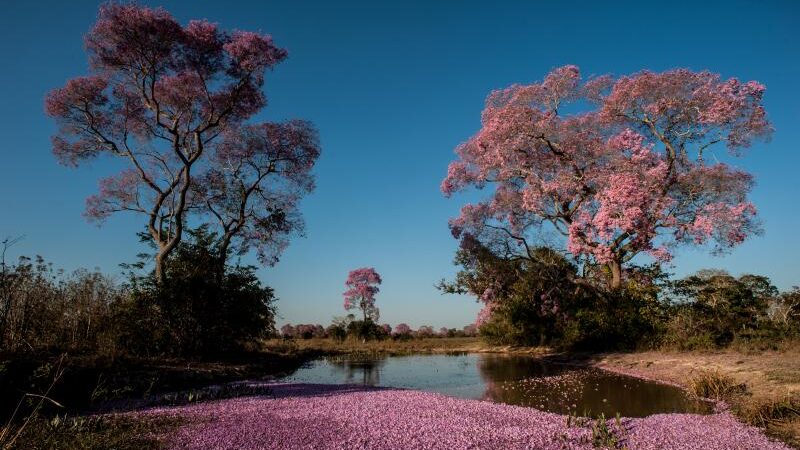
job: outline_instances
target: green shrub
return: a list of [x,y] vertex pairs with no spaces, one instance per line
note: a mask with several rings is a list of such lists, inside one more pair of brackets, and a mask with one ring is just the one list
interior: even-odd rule
[[191,233],[192,239],[180,244],[167,262],[165,282],[156,284],[152,276],[141,278],[135,281],[132,297],[121,310],[121,314],[130,318],[132,327],[121,331],[125,344],[135,351],[147,353],[207,356],[240,349],[244,343],[275,334],[274,321],[274,297],[272,289],[262,285],[255,274],[255,268],[250,266],[226,266],[216,252],[215,237],[201,229]]
[[326,334],[331,338],[339,342],[344,341],[347,336],[347,330],[344,325],[338,324],[331,324],[326,330]]
[[347,336],[359,340],[367,340],[384,339],[388,337],[382,327],[368,318],[367,320],[352,320],[347,325]]

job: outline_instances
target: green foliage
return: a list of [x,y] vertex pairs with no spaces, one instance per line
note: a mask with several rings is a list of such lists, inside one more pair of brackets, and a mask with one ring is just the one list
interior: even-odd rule
[[[100,273],[81,270],[65,275],[40,258],[33,259],[23,258],[15,265],[4,264],[0,273],[0,287],[3,293],[0,335],[0,352],[61,353],[110,356],[154,356],[165,355],[208,356],[239,349],[257,339],[274,334],[274,295],[272,289],[261,284],[251,266],[229,266],[219,253],[217,237],[202,228],[188,233],[188,238],[176,248],[166,263],[166,281],[156,284],[153,274],[142,276],[132,275],[129,285],[123,285]],[[129,268],[143,268],[138,263]]]
[[796,289],[780,294],[767,277],[750,274],[735,278],[722,271],[706,270],[675,282],[656,265],[629,267],[625,272],[622,285],[616,289],[606,288],[604,267],[583,265],[580,269],[554,250],[542,247],[527,249],[528,257],[501,257],[474,239],[465,238],[456,256],[456,263],[462,267],[453,282],[441,282],[439,288],[446,293],[468,293],[487,304],[478,333],[489,343],[499,345],[551,346],[575,350],[624,350],[661,346],[690,350],[737,345],[766,349],[776,347],[780,341],[800,335],[800,290]]
[[778,296],[778,292],[767,277],[752,275],[743,275],[737,279],[723,271],[703,270],[696,274],[674,282],[670,295],[666,296],[663,307],[670,312],[670,318],[667,322],[664,336],[665,344],[680,349],[718,348],[730,345],[735,341],[744,342],[775,342],[787,336],[777,321],[770,319],[768,312],[769,305]]
[[630,349],[651,338],[658,329],[665,313],[657,301],[665,276],[656,266],[638,267],[631,269],[627,282],[622,288],[610,291],[600,288],[604,283],[592,284],[592,276],[604,279],[602,274],[592,274],[593,268],[584,268],[585,275],[579,275],[577,267],[556,251],[543,247],[528,249],[529,258],[500,258],[476,241],[468,241],[457,253],[456,262],[463,267],[453,283],[441,282],[440,287],[444,292],[459,293],[471,293],[491,304],[491,314],[479,329],[479,334],[490,343],[498,345],[554,346],[567,349],[594,350],[618,348]]
[[594,448],[603,449],[622,449],[626,448],[622,444],[622,439],[618,435],[622,430],[621,420],[619,414],[615,419],[613,426],[609,426],[608,421],[602,412],[591,424],[592,440],[592,444]]
[[384,339],[388,337],[384,330],[376,323],[369,319],[365,320],[352,320],[347,325],[347,336],[350,337],[361,340],[369,340]]
[[152,275],[135,281],[131,298],[120,311],[121,316],[128,319],[133,326],[126,329],[121,337],[126,347],[138,352],[162,354],[195,355],[212,355],[239,349],[244,343],[274,334],[274,296],[271,288],[262,286],[255,273],[255,268],[250,266],[228,267],[217,252],[216,237],[202,228],[190,233],[192,239],[181,243],[167,262],[164,283],[156,283]]
[[331,325],[326,329],[326,334],[331,338],[339,342],[344,341],[347,336],[347,331],[346,327],[340,324],[335,323]]

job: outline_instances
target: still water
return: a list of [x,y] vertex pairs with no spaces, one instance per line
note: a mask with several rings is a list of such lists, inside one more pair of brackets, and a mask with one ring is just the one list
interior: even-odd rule
[[515,405],[527,406],[558,413],[596,416],[602,413],[609,417],[619,414],[626,417],[641,417],[658,413],[680,412],[711,413],[711,404],[694,399],[679,388],[591,368],[578,367],[544,361],[532,357],[479,354],[427,355],[387,357],[377,359],[358,359],[347,357],[333,357],[312,361],[283,380],[291,382],[334,384],[354,384],[406,388],[439,393],[455,397],[485,400]]

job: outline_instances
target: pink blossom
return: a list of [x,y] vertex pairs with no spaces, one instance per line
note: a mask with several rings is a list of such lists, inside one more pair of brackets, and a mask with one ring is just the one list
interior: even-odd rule
[[[409,448],[432,449],[495,449],[588,450],[593,449],[591,423],[579,425],[563,416],[531,408],[447,397],[438,394],[407,390],[374,388],[349,385],[270,384],[265,386],[267,394],[179,406],[150,409],[135,414],[179,419],[179,428],[163,438],[170,449],[209,450],[237,448],[250,450],[310,448],[319,449],[392,449]],[[788,450],[787,446],[766,437],[756,428],[742,424],[728,412],[707,415],[683,414],[661,414],[635,419],[623,418],[619,427],[612,419],[607,424],[625,447],[633,449],[710,450]]]
[[404,323],[399,323],[394,329],[394,333],[392,333],[396,336],[407,336],[411,334],[412,330],[408,324]]
[[376,272],[374,268],[365,267],[350,271],[345,284],[348,289],[344,294],[344,308],[348,310],[356,308],[361,309],[365,320],[369,318],[377,321],[378,312],[375,306],[375,296],[379,291],[378,285],[382,283],[380,275]]
[[271,37],[261,35],[251,32],[238,31],[233,34],[232,39],[224,45],[224,49],[233,59],[236,65],[243,70],[249,72],[271,67],[285,59],[287,55],[286,51],[273,45]]
[[[460,215],[450,220],[451,233],[458,239],[477,239],[485,243],[498,243],[505,252],[517,250],[517,256],[526,257],[526,239],[546,225],[564,236],[564,247],[576,256],[618,268],[638,254],[648,254],[658,261],[668,261],[679,244],[713,242],[719,252],[738,244],[759,229],[754,207],[745,199],[752,186],[752,176],[723,164],[706,165],[703,153],[717,143],[735,154],[755,139],[767,138],[772,131],[761,104],[764,86],[756,82],[740,83],[737,79],[721,80],[718,75],[681,69],[661,73],[643,72],[622,78],[601,77],[582,84],[577,66],[567,66],[553,70],[540,84],[516,85],[490,94],[481,116],[482,126],[474,136],[456,148],[457,159],[451,163],[441,189],[446,196],[471,187],[494,186],[490,198],[463,206]],[[558,110],[562,104],[584,100],[593,105],[578,114],[564,115]]]

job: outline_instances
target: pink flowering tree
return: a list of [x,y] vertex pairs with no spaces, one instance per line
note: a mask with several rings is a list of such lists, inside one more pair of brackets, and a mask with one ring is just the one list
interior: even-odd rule
[[366,267],[352,270],[349,274],[345,284],[347,289],[344,293],[344,310],[361,309],[364,321],[370,320],[375,323],[379,317],[379,313],[378,309],[375,305],[375,296],[379,291],[378,285],[382,284],[382,279],[375,269]]
[[411,328],[408,324],[404,323],[400,323],[394,328],[393,335],[397,337],[407,337],[411,336],[412,332]]
[[[269,36],[243,31],[227,32],[206,21],[192,21],[183,27],[166,10],[111,3],[101,6],[97,21],[85,38],[90,64],[90,74],[69,80],[64,86],[47,94],[45,111],[58,122],[59,129],[52,139],[54,154],[61,163],[74,166],[103,155],[117,158],[125,167],[118,173],[100,181],[99,192],[87,200],[86,217],[99,223],[118,211],[144,215],[148,234],[156,248],[155,273],[157,281],[163,281],[165,260],[181,241],[189,212],[200,213],[202,222],[212,215],[228,242],[238,239],[241,248],[257,247],[263,260],[268,260],[270,240],[290,227],[284,217],[272,213],[285,206],[291,215],[298,196],[312,187],[308,180],[308,170],[317,153],[313,131],[305,124],[245,126],[245,122],[265,106],[266,99],[262,91],[266,71],[287,58],[286,51],[274,45]],[[261,134],[265,143],[248,140],[256,148],[244,150],[230,143],[242,136]],[[266,183],[277,183],[281,188],[265,188]],[[197,189],[199,183],[213,183],[207,186]],[[284,156],[297,161],[284,162]]]
[[281,327],[280,332],[281,336],[285,338],[294,338],[296,335],[296,328],[290,324],[286,324]]
[[432,327],[427,325],[424,325],[419,327],[416,333],[416,336],[420,338],[429,338],[434,336],[434,331]]
[[[762,105],[763,85],[753,81],[743,83],[734,78],[723,80],[717,74],[680,69],[659,73],[646,71],[614,79],[606,75],[583,82],[576,66],[566,66],[553,70],[541,83],[516,85],[489,94],[482,115],[482,128],[456,149],[457,159],[451,163],[441,187],[446,196],[468,188],[493,188],[489,199],[462,207],[461,214],[450,221],[451,231],[456,238],[476,238],[502,258],[531,258],[532,240],[560,236],[565,249],[585,265],[605,267],[610,288],[620,287],[625,265],[639,254],[648,254],[657,261],[668,261],[679,244],[710,245],[716,253],[731,248],[759,230],[755,207],[747,198],[753,183],[752,175],[708,155],[718,147],[726,148],[730,156],[737,156],[756,139],[766,139],[773,132]],[[579,112],[564,113],[571,102]]]

